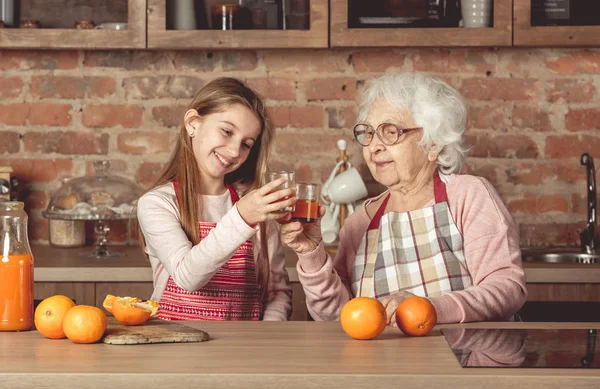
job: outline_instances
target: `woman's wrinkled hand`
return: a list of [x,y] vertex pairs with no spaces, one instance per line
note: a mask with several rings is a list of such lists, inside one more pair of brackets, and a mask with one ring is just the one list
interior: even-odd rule
[[291,188],[273,191],[279,186],[285,183],[287,179],[282,177],[267,184],[244,195],[236,204],[239,213],[242,218],[247,224],[252,226],[265,221],[281,219],[291,216],[290,212],[280,211],[287,207],[293,206],[297,200],[295,196],[295,189]]
[[404,291],[391,295],[385,296],[379,299],[384,306],[386,311],[387,319],[387,325],[398,327],[395,319],[395,313],[398,306],[401,302],[410,297],[414,296],[414,294]]
[[287,220],[290,220],[291,215],[287,216],[280,221],[282,222],[280,231],[282,243],[286,245],[299,254],[304,254],[315,250],[322,240],[321,234],[320,221],[325,212],[325,206],[320,206],[318,210],[318,219],[313,223],[302,223],[297,221],[286,223]]

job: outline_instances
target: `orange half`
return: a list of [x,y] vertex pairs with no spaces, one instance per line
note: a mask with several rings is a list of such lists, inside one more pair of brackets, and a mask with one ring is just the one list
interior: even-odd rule
[[129,297],[115,298],[112,305],[112,312],[116,320],[121,324],[130,326],[143,324],[147,322],[149,318],[155,315],[158,309],[158,302],[150,300],[143,302],[139,299]]

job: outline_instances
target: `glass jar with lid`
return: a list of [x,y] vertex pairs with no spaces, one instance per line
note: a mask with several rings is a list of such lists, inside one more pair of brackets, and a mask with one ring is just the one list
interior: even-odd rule
[[[82,234],[77,227],[55,224],[62,230],[53,229],[52,221],[65,221],[69,222],[84,221],[95,221],[96,245],[95,251],[90,257],[101,257],[118,256],[118,254],[109,252],[107,248],[108,222],[115,220],[136,219],[136,204],[143,191],[137,184],[126,178],[109,174],[110,161],[94,161],[95,175],[80,177],[68,180],[52,195],[47,208],[43,213],[44,217],[50,219],[50,237],[56,246],[69,247],[77,247]],[[69,234],[62,242],[57,235],[58,233]]]
[[30,330],[33,325],[33,290],[34,286],[33,271],[34,262],[28,239],[27,228],[27,222],[28,218],[22,202],[7,201],[0,204],[0,262],[0,331],[11,331]]

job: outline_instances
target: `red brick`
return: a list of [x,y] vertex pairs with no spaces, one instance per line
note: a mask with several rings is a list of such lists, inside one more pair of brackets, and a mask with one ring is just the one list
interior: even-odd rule
[[163,164],[155,162],[143,162],[137,170],[135,177],[137,183],[144,187],[149,187],[154,184],[159,175],[162,171],[163,167]]
[[498,167],[490,163],[485,160],[482,161],[478,160],[467,160],[467,164],[464,165],[463,169],[462,174],[469,174],[474,175],[485,178],[493,184],[498,183]]
[[190,99],[194,97],[197,93],[205,84],[204,80],[195,77],[179,76],[136,76],[123,79],[123,87],[125,90],[126,98],[131,99],[175,98],[183,98]]
[[352,53],[350,58],[354,71],[359,73],[364,72],[384,72],[390,68],[401,68],[404,64],[406,55],[386,50],[384,51],[379,50],[375,51],[364,51]]
[[71,124],[72,119],[70,111],[73,107],[69,104],[51,104],[37,103],[35,104],[31,104],[31,110],[29,116],[29,120],[30,124],[35,125],[58,126],[66,126]]
[[463,80],[462,86],[460,90],[464,97],[468,99],[491,101],[491,100],[520,101],[536,100],[538,96],[537,86],[535,80],[507,78],[469,78]]
[[261,95],[264,99],[280,100],[296,100],[296,86],[293,80],[285,78],[268,77],[266,78],[251,78],[246,80],[247,85]]
[[586,177],[584,168],[580,165],[578,160],[546,160],[548,161],[524,162],[512,163],[507,167],[505,171],[508,183],[516,185],[539,185],[541,184],[554,185],[558,182],[563,182],[569,184],[581,183],[585,181]]
[[544,170],[542,165],[529,162],[517,162],[519,163],[511,164],[506,170],[507,182],[516,185],[539,185],[543,183],[543,172]]
[[512,112],[512,126],[516,128],[530,128],[539,131],[548,131],[553,129],[549,117],[548,113],[536,106],[517,105]]
[[523,212],[524,213],[534,215],[550,212],[568,212],[568,200],[562,195],[556,195],[540,196],[532,194],[525,194],[525,198],[513,200],[508,202],[507,207],[511,213]]
[[320,156],[326,156],[331,157],[333,162],[337,153],[337,141],[344,138],[349,144],[352,140],[348,133],[343,135],[332,133],[325,133],[321,131],[285,130],[277,132],[275,140],[275,150],[277,155],[285,158],[290,162],[297,160],[301,160],[305,162],[305,158],[311,156],[314,158]]
[[479,134],[477,135],[469,135],[466,137],[468,146],[469,144],[472,148],[468,154],[472,157],[479,157],[484,158],[488,157],[497,158],[536,158],[539,154],[537,146],[532,139],[524,135],[502,135],[491,137],[486,134]]
[[570,246],[579,245],[579,235],[578,230],[582,230],[583,223],[576,224],[558,223],[553,223],[535,224],[525,223],[519,225],[519,229],[522,245],[527,247],[545,245],[549,245],[549,243],[556,246]]
[[323,107],[319,106],[308,106],[306,107],[290,107],[290,126],[297,128],[323,128]]
[[128,70],[172,70],[172,54],[168,51],[131,51],[119,50],[109,51],[92,50],[90,51],[84,51],[83,67],[93,67],[120,68]]
[[223,71],[248,71],[256,69],[258,61],[257,57],[256,52],[252,51],[228,50],[224,51],[220,51],[219,53],[221,57],[221,65]]
[[559,58],[546,61],[545,66],[557,73],[581,74],[580,73],[596,74],[600,73],[600,52],[584,51],[579,51],[573,52],[563,51],[564,55],[560,56]]
[[55,51],[19,50],[2,50],[0,53],[0,69],[18,69],[22,70],[39,69],[51,70],[58,69],[75,69],[78,65],[78,51],[67,51],[65,50]]
[[14,171],[12,175],[18,178],[24,182],[50,182],[66,176],[72,176],[73,162],[71,159],[19,159],[15,160],[9,159],[0,159],[0,165],[11,166]]
[[23,86],[23,82],[21,78],[17,77],[8,77],[0,76],[0,98],[14,98],[20,95],[22,91]]
[[32,96],[40,98],[80,99],[86,97],[96,97],[100,98],[110,96],[114,94],[116,90],[116,83],[114,78],[102,76],[76,77],[64,76],[32,76],[31,92]]
[[333,50],[274,50],[276,51],[265,52],[263,61],[267,69],[271,72],[287,72],[291,71],[304,73],[309,72],[329,73],[338,72],[343,72],[349,67],[349,54]]
[[120,152],[126,154],[147,154],[166,153],[171,151],[172,147],[170,134],[165,131],[160,132],[145,132],[123,133],[118,136],[118,147]]
[[508,119],[510,116],[511,106],[497,104],[492,106],[473,106],[469,107],[468,120],[468,128],[486,129],[507,130],[509,126]]
[[271,125],[277,128],[281,128],[289,126],[291,118],[290,115],[290,106],[272,106],[267,108],[268,115]]
[[115,127],[119,126],[127,128],[139,128],[142,122],[143,107],[136,105],[123,105],[101,104],[95,105],[92,104],[84,106],[83,110],[82,121],[84,126],[93,128],[104,127]]
[[215,70],[220,61],[220,55],[211,52],[197,51],[180,51],[175,53],[175,56],[173,60],[173,64],[176,70],[186,70],[198,72],[209,72]]
[[[127,175],[128,171],[128,166],[127,162],[123,160],[110,159],[111,165],[109,172],[110,174],[123,175],[123,176]],[[94,166],[94,161],[86,161],[85,169],[86,175],[92,175],[96,174]]]
[[155,121],[163,126],[168,127],[177,127],[182,125],[183,121],[184,115],[188,107],[184,105],[170,105],[168,106],[160,106],[152,108],[152,116]]
[[[420,71],[442,73],[477,73],[496,72],[497,68],[496,63],[495,53],[482,50],[456,50],[441,49],[437,50],[416,50],[412,60],[415,71]],[[489,60],[495,61],[491,64]]]
[[20,149],[20,134],[16,132],[8,131],[0,131],[0,154],[11,154],[18,153]]
[[303,89],[307,100],[355,100],[357,89],[357,81],[353,78],[329,78],[325,79],[315,79],[308,81],[302,82],[302,91]]
[[593,82],[588,80],[566,79],[554,80],[548,82],[547,89],[547,101],[554,102],[561,100],[568,103],[590,102],[594,97],[595,89]]
[[565,124],[567,129],[571,131],[576,131],[592,129],[600,129],[600,109],[570,109],[565,116]]
[[30,104],[18,103],[16,104],[10,104],[0,105],[0,123],[8,125],[25,125],[31,109]]
[[585,196],[578,194],[572,194],[571,197],[571,212],[577,214],[583,215],[587,215],[587,195]]
[[328,127],[331,128],[341,129],[342,128],[353,128],[356,123],[357,117],[357,111],[355,106],[351,106],[349,107],[331,107],[327,108],[328,122]]
[[587,136],[568,136],[562,135],[560,136],[549,136],[546,138],[545,151],[546,158],[570,158],[575,157],[579,158],[582,153],[587,151],[600,150],[600,138],[598,138]]
[[108,153],[108,144],[109,134],[99,134],[84,132],[29,132],[23,137],[25,152],[49,153],[72,154],[82,155],[95,154],[103,155]]

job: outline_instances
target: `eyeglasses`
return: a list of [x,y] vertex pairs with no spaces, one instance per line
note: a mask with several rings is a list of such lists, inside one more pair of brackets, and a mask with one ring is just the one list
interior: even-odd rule
[[375,129],[371,126],[367,124],[358,124],[355,126],[353,131],[355,140],[363,147],[369,146],[376,134],[384,145],[391,146],[399,142],[401,136],[405,133],[422,129],[422,127],[400,129],[396,125],[389,123],[382,123]]

